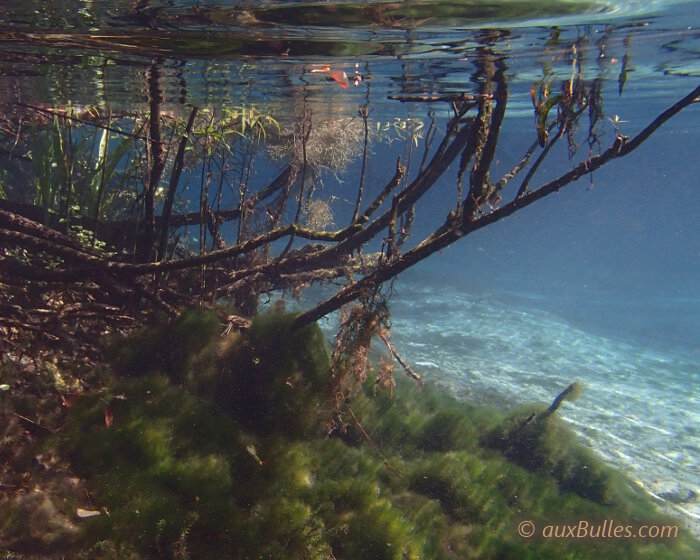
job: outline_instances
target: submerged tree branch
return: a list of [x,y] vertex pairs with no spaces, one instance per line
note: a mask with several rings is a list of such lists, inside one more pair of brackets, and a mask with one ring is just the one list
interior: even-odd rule
[[568,172],[538,188],[512,200],[506,204],[473,220],[465,214],[462,218],[455,214],[451,214],[441,228],[411,250],[388,263],[356,282],[345,287],[329,298],[299,316],[293,323],[295,329],[315,321],[359,297],[363,292],[372,290],[434,253],[450,245],[462,237],[504,218],[571,183],[583,176],[593,172],[609,161],[628,154],[638,147],[656,130],[672,117],[691,104],[700,96],[700,85],[687,95],[658,116],[631,140],[619,135],[610,147],[602,153],[581,163]]
[[[93,163],[111,148],[107,140],[95,157],[95,139],[82,153],[88,163],[77,173],[79,142],[77,132],[41,131],[61,137],[59,154],[38,154],[27,131],[20,149],[49,170],[54,157],[57,171],[43,178],[48,191],[56,181],[55,193],[38,193],[43,206],[28,203],[31,194],[0,202],[0,329],[13,345],[25,331],[33,351],[52,342],[79,354],[103,333],[135,327],[156,311],[174,315],[180,307],[198,305],[224,297],[244,313],[254,313],[259,295],[279,289],[297,295],[307,284],[330,284],[338,291],[294,320],[297,328],[352,302],[371,308],[382,285],[410,267],[473,232],[502,219],[636,149],[665,122],[699,98],[700,86],[663,112],[632,139],[618,134],[609,147],[602,149],[598,127],[604,120],[600,81],[583,80],[581,56],[575,58],[573,74],[552,94],[553,80],[547,75],[531,90],[536,116],[533,142],[515,166],[494,185],[491,178],[510,96],[506,58],[495,50],[494,34],[486,34],[472,62],[475,67],[474,94],[401,96],[401,101],[443,103],[447,113],[441,133],[433,112],[418,171],[410,173],[406,165],[414,144],[403,147],[407,157],[397,159],[395,169],[386,169],[387,183],[371,184],[369,105],[363,106],[355,125],[327,126],[322,145],[310,149],[313,139],[306,123],[292,150],[274,150],[288,139],[283,132],[266,138],[251,120],[252,109],[246,108],[240,131],[231,131],[233,116],[215,117],[215,111],[191,110],[183,135],[181,121],[164,112],[158,60],[153,60],[146,75],[150,114],[132,117],[148,131],[128,148],[131,152],[117,151],[115,162],[126,155],[128,165],[108,178],[104,164],[96,181],[87,180],[86,185],[96,185],[113,203],[106,214],[112,220],[98,220],[85,210],[95,199],[77,191],[77,181],[99,168]],[[459,189],[463,178],[469,177],[468,189],[446,217],[431,225],[422,239],[416,236],[435,198],[443,197],[442,177],[452,169]],[[352,182],[354,191],[323,200],[318,187],[326,170],[338,172],[328,161],[345,163],[361,156],[360,181]],[[555,152],[551,146],[565,134],[569,143],[570,170],[534,188],[530,185],[536,172]],[[175,199],[188,196],[183,177],[188,171],[201,177],[200,211],[174,215]],[[270,183],[260,189],[252,156],[267,149],[270,162],[284,158],[286,166]],[[58,130],[60,124],[100,126],[98,119],[83,121],[57,111],[41,110]],[[587,116],[589,124],[577,133],[599,153],[574,160],[577,123]],[[342,218],[349,226],[334,230],[332,200],[340,198],[350,204]],[[505,184],[519,173],[526,173],[522,186],[501,203]],[[313,201],[326,213],[318,223],[304,217]],[[160,199],[160,185],[168,160],[173,162],[168,185]],[[200,225],[199,239],[192,240],[180,227]],[[410,376],[417,377],[384,337],[388,348]],[[221,225],[229,220],[241,234],[238,242]],[[558,132],[534,158],[542,139],[557,126]],[[212,203],[206,186],[219,185]],[[210,234],[216,243],[213,251],[204,238]],[[18,160],[15,164],[26,175],[26,163]],[[228,181],[235,174],[239,180],[237,186]],[[54,227],[43,224],[50,217]],[[174,256],[165,257],[170,246]]]
[[157,260],[161,260],[165,257],[165,252],[169,231],[172,208],[184,163],[185,150],[189,139],[197,112],[197,108],[195,106],[191,112],[183,135],[179,143],[167,193],[163,205],[162,214],[159,226],[160,230],[160,238],[157,256]]

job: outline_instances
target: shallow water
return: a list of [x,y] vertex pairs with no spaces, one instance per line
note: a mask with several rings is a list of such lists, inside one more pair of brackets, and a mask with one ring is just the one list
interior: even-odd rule
[[[477,293],[446,288],[439,289],[406,279],[397,289],[401,295],[393,309],[396,340],[419,371],[451,393],[467,401],[507,408],[536,401],[545,403],[575,379],[584,384],[584,396],[564,409],[563,416],[588,444],[654,494],[677,492],[680,496],[697,487],[700,450],[700,419],[696,389],[699,383],[700,357],[697,351],[654,341],[652,337],[576,322],[516,294],[495,291]],[[697,530],[700,513],[697,502],[682,505],[688,524]],[[672,314],[673,308],[663,309],[663,302],[658,302],[657,313]]]
[[[417,121],[426,129],[432,113],[443,129],[450,110],[439,98],[476,91],[474,62],[486,48],[505,60],[510,97],[493,173],[510,170],[530,144],[535,127],[530,87],[547,80],[558,82],[572,77],[572,44],[582,56],[582,69],[597,79],[605,96],[606,129],[597,144],[578,146],[581,153],[607,146],[618,132],[631,135],[698,85],[700,74],[700,4],[692,1],[622,2],[291,2],[66,0],[51,2],[5,0],[0,7],[0,108],[8,115],[27,105],[42,108],[73,106],[82,109],[144,111],[150,96],[146,76],[156,74],[163,106],[174,115],[187,115],[191,107],[254,106],[283,124],[299,116],[303,105],[322,120],[356,116],[359,106],[368,106],[370,127],[378,131],[367,170],[368,189],[379,190],[406,149],[400,142]],[[506,407],[532,401],[548,402],[571,380],[582,380],[586,392],[579,402],[564,407],[564,416],[589,444],[656,494],[700,490],[700,420],[697,394],[700,376],[700,246],[697,148],[700,144],[700,106],[696,103],[668,122],[641,149],[510,218],[477,232],[428,260],[397,282],[392,300],[394,337],[406,358],[438,384],[464,399]],[[360,163],[356,158],[344,171],[326,173],[318,191],[328,200],[338,224],[350,214]],[[455,169],[451,169],[419,215],[407,248],[442,222],[454,203]],[[543,181],[570,168],[564,147],[541,171]],[[681,512],[697,532],[700,502],[683,503]],[[259,170],[260,185],[276,170],[273,157]],[[345,72],[347,89],[329,71]],[[3,138],[2,149],[11,149],[11,138]],[[195,194],[183,202],[193,208]]]

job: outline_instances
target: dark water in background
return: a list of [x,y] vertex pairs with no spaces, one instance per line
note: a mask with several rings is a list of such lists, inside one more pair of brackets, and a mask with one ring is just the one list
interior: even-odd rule
[[[395,284],[394,335],[409,359],[456,394],[476,400],[549,400],[564,383],[580,378],[588,389],[580,402],[567,409],[567,419],[610,460],[625,467],[653,491],[697,489],[700,478],[700,269],[699,186],[700,105],[684,110],[635,152],[509,218],[474,234],[410,271]],[[444,123],[444,107],[395,102],[390,96],[450,94],[469,90],[473,68],[469,62],[485,29],[508,30],[495,46],[507,56],[510,100],[498,152],[500,172],[511,168],[531,142],[533,125],[530,85],[541,78],[543,64],[560,80],[572,70],[561,49],[584,34],[593,38],[585,46],[589,70],[604,66],[605,113],[619,116],[621,130],[630,136],[698,84],[700,73],[700,2],[497,3],[500,9],[488,11],[482,3],[441,3],[440,10],[416,1],[410,16],[361,7],[358,2],[338,3],[135,1],[4,1],[0,7],[0,104],[145,106],[144,74],[155,65],[162,76],[164,102],[171,111],[187,113],[186,104],[209,106],[243,103],[272,108],[280,118],[303,98],[317,114],[354,116],[360,104],[369,103],[371,124],[426,117],[431,108]],[[452,205],[454,171],[442,177],[447,196],[436,195],[416,224],[415,239],[443,220]],[[368,184],[383,185],[403,147],[376,143],[368,171]],[[323,184],[338,219],[351,211],[345,184],[360,171],[356,162],[338,177],[328,176]],[[363,77],[358,86],[345,90],[311,70],[327,63]],[[564,154],[542,170],[543,177],[553,177],[569,168]],[[617,92],[627,40],[630,48],[630,67],[622,96]],[[684,504],[684,515],[698,521],[700,505]],[[596,50],[601,40],[607,44],[603,61]],[[559,42],[551,43],[554,25]]]

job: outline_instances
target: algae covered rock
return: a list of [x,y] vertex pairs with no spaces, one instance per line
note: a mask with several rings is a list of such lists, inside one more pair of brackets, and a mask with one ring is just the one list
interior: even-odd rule
[[149,327],[113,344],[114,368],[118,374],[129,377],[163,374],[176,383],[186,383],[191,390],[216,403],[222,411],[232,415],[247,427],[259,433],[278,431],[298,436],[321,424],[319,414],[326,391],[330,360],[326,341],[319,327],[315,323],[293,331],[291,325],[297,315],[285,314],[258,315],[244,333],[235,332],[221,336],[222,327],[216,312],[205,310],[186,311],[173,321]]
[[576,434],[563,423],[555,414],[563,402],[577,400],[583,390],[579,382],[574,382],[557,395],[549,407],[538,405],[524,407],[508,416],[500,425],[489,431],[483,439],[485,445],[499,450],[509,459],[531,471],[552,476],[557,482],[561,490],[573,492],[582,497],[601,504],[610,503],[616,497],[615,480],[612,469],[606,466],[595,454],[578,442]]
[[[236,545],[234,536],[240,532],[241,513],[232,493],[234,472],[245,458],[245,451],[238,428],[225,416],[215,411],[162,375],[119,381],[99,394],[85,396],[75,404],[69,415],[65,431],[57,435],[76,472],[90,482],[92,498],[105,514],[83,521],[84,535],[91,540],[124,543],[157,558],[185,558],[184,552],[200,558],[206,557],[206,550],[218,557],[230,556]],[[104,414],[105,407],[110,408],[112,420],[107,425]]]
[[[595,560],[618,558],[695,559],[700,547],[684,534],[675,542],[599,542],[594,549],[584,541],[523,539],[516,533],[519,520],[532,519],[538,526],[570,520],[611,518],[624,523],[662,522],[643,495],[609,495],[615,480],[608,469],[599,469],[562,423],[544,407],[528,407],[504,419],[502,414],[467,406],[446,395],[398,381],[392,398],[370,384],[338,413],[357,420],[362,437],[351,440],[329,437],[320,429],[333,407],[328,377],[329,351],[317,325],[292,330],[293,315],[256,316],[248,330],[221,336],[221,326],[205,311],[156,328],[158,335],[144,329],[118,357],[118,376],[105,367],[104,390],[81,397],[70,409],[65,428],[52,437],[87,486],[92,506],[104,514],[80,522],[84,553],[76,558],[230,559],[351,560],[362,558],[405,560],[536,558]],[[141,376],[132,375],[139,355],[148,360]],[[177,342],[157,340],[174,332]],[[194,340],[182,340],[188,324]]]
[[[93,499],[108,514],[83,522],[83,530],[94,542],[127,543],[128,548],[159,558],[247,557],[261,544],[244,536],[267,531],[268,544],[260,550],[296,552],[290,558],[330,558],[321,520],[312,515],[309,505],[294,499],[284,506],[267,493],[278,478],[300,492],[310,484],[310,460],[301,461],[283,439],[271,444],[257,438],[257,434],[299,436],[320,426],[320,413],[328,367],[328,350],[320,330],[314,324],[294,332],[290,328],[293,316],[277,315],[258,317],[247,332],[221,336],[221,327],[215,313],[198,311],[185,313],[173,322],[148,328],[114,345],[116,378],[106,370],[106,387],[100,392],[82,397],[70,411],[66,427],[57,438],[77,473],[91,482]],[[274,526],[280,531],[283,520],[291,524],[284,539],[268,535]],[[267,505],[254,506],[271,499]]]
[[419,447],[428,451],[449,451],[458,447],[461,433],[466,431],[465,415],[453,410],[441,410],[436,413],[423,425],[418,438],[418,442]]

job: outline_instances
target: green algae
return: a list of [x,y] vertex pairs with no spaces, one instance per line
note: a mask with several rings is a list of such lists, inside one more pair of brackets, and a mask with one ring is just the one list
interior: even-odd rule
[[127,338],[115,340],[112,345],[113,367],[118,374],[124,376],[142,376],[157,372],[166,373],[171,379],[182,381],[193,368],[195,360],[201,351],[207,348],[222,329],[219,319],[214,312],[185,311],[175,321],[157,320],[155,325],[141,329]]
[[610,503],[614,498],[615,488],[613,472],[609,469],[590,451],[578,443],[574,433],[563,424],[556,416],[546,415],[546,408],[538,406],[528,406],[512,414],[484,437],[484,444],[501,450],[506,457],[532,471],[551,475],[558,483],[563,491],[575,492],[582,497],[600,503]]
[[262,434],[285,433],[291,436],[299,437],[320,426],[319,410],[328,381],[329,354],[325,340],[319,327],[315,323],[293,331],[291,327],[296,315],[270,314],[257,317],[240,343],[228,346],[220,358],[220,381],[215,384],[215,398],[221,407],[229,409],[238,420],[252,430]]
[[[521,538],[516,531],[521,520],[531,520],[536,527],[611,519],[621,525],[678,524],[658,513],[649,499],[577,443],[572,433],[554,416],[528,427],[533,433],[517,433],[532,408],[509,415],[460,403],[451,397],[399,380],[392,398],[369,382],[349,405],[385,456],[383,461],[351,420],[344,434],[328,438],[321,426],[331,410],[327,389],[328,351],[318,326],[291,332],[292,315],[272,315],[256,318],[247,334],[223,337],[212,313],[187,317],[187,324],[200,326],[186,342],[185,322],[153,327],[118,345],[115,373],[105,370],[105,390],[82,397],[70,412],[65,429],[48,442],[70,458],[73,469],[88,482],[93,502],[103,515],[82,522],[83,555],[95,549],[94,558],[256,558],[325,559],[578,558],[695,558],[700,550],[698,542],[682,531],[678,538],[653,541],[632,539]],[[111,412],[111,426],[105,423],[105,408]],[[139,369],[137,356],[150,358]]]

